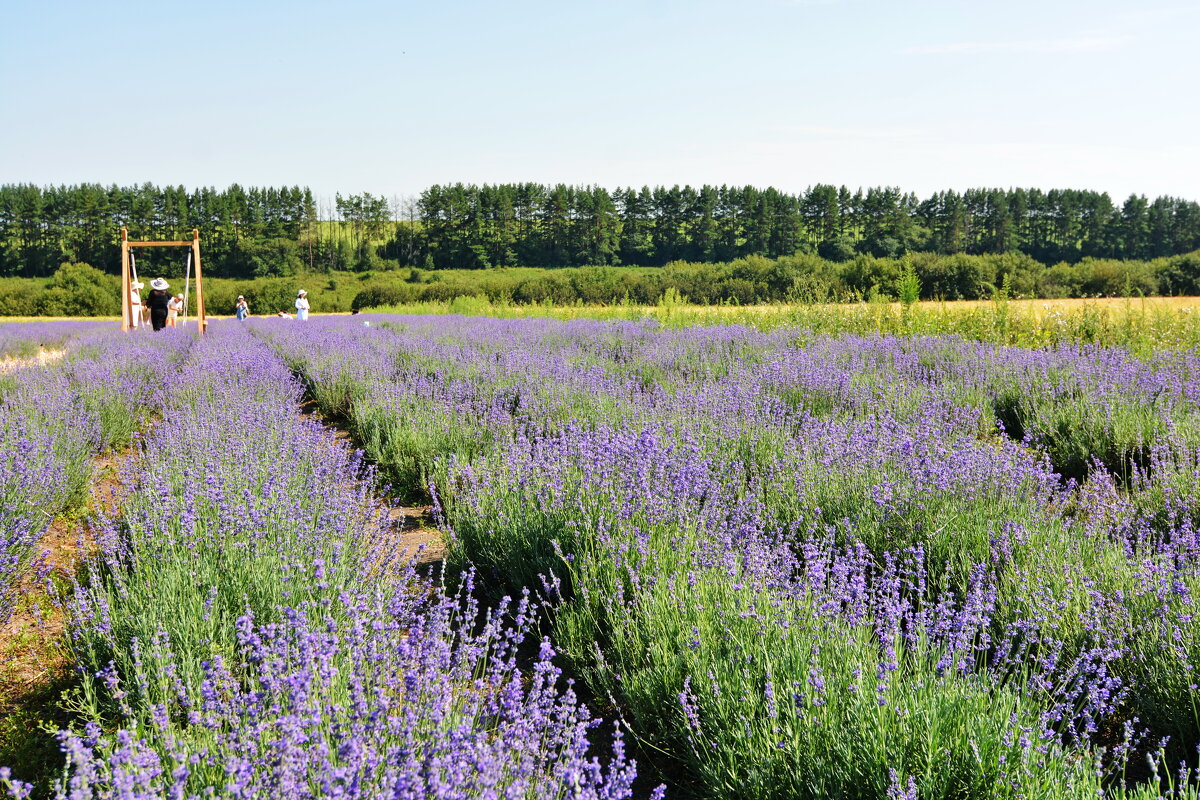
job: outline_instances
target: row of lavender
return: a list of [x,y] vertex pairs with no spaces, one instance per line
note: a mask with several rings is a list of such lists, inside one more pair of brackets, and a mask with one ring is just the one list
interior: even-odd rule
[[374,317],[363,323],[323,319],[303,328],[257,327],[303,378],[324,411],[343,419],[400,494],[430,492],[453,530],[452,556],[508,590],[532,586],[552,599],[555,640],[594,692],[614,695],[681,790],[718,797],[1072,797],[1195,792],[1186,769],[1200,739],[1195,670],[1200,658],[1196,524],[1200,517],[1200,358],[1178,352],[1140,361],[1112,349],[1019,350],[946,339],[814,338],[791,330],[765,334],[727,326],[670,332],[629,324]]
[[[449,597],[396,550],[383,507],[373,496],[374,478],[357,453],[341,444],[316,421],[297,414],[302,388],[278,357],[239,326],[213,326],[167,383],[161,417],[121,479],[127,490],[114,517],[98,519],[97,545],[68,600],[71,646],[79,671],[78,727],[60,734],[68,762],[56,795],[63,798],[268,797],[459,797],[628,798],[635,773],[615,729],[611,757],[603,764],[589,752],[589,732],[598,725],[561,677],[549,642],[533,639],[538,606],[525,594],[488,612],[472,601],[470,580]],[[32,788],[13,780],[8,789],[19,797]]]
[[24,348],[51,345],[70,354],[50,367],[18,365],[0,378],[0,625],[9,618],[17,601],[18,586],[47,565],[37,546],[56,515],[80,506],[85,499],[93,455],[129,445],[133,432],[142,426],[161,401],[161,375],[169,373],[186,351],[189,340],[172,335],[137,344],[96,330],[93,325],[36,325],[27,330],[12,324],[0,327],[0,352],[19,352]]
[[107,322],[87,320],[69,322],[53,321],[55,322],[0,323],[0,359],[19,359],[37,355],[41,351],[53,351],[65,349],[69,344],[81,336],[99,334],[112,331],[113,326]]

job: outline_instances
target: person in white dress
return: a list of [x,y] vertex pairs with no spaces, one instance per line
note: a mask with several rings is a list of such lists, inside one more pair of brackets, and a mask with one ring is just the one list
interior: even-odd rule
[[131,308],[131,323],[133,328],[139,328],[142,322],[142,302],[140,294],[140,290],[144,287],[144,283],[137,281],[132,281],[130,292]]
[[296,319],[300,321],[307,320],[310,307],[307,297],[307,292],[304,290],[299,290],[296,301],[295,300],[296,315]]

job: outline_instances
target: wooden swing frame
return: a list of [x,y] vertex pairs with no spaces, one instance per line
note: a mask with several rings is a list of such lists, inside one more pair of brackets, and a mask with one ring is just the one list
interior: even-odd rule
[[200,254],[200,241],[198,229],[192,229],[192,240],[166,241],[129,241],[127,228],[120,228],[121,235],[122,289],[122,316],[121,331],[128,331],[134,327],[132,302],[131,247],[191,247],[195,274],[196,318],[200,335],[206,333],[207,322],[205,311]]

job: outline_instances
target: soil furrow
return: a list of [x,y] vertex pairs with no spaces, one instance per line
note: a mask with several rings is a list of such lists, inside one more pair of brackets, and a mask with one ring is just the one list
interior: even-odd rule
[[34,797],[47,796],[49,783],[62,769],[62,758],[55,732],[68,726],[72,718],[65,702],[76,683],[66,636],[66,615],[55,594],[68,590],[79,561],[93,544],[92,520],[99,514],[111,515],[118,510],[123,486],[119,478],[125,463],[136,455],[131,448],[121,453],[96,456],[92,462],[92,478],[87,506],[54,519],[40,541],[39,552],[44,553],[44,568],[25,578],[17,608],[9,622],[0,629],[0,764],[12,765],[14,778],[35,784]]

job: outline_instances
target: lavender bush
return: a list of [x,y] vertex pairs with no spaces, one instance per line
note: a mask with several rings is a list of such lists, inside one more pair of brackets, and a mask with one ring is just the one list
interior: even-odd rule
[[74,324],[44,323],[26,334],[30,339],[20,339],[15,332],[6,332],[8,339],[22,341],[57,341],[56,335],[73,342],[72,354],[63,362],[43,367],[28,367],[9,376],[8,388],[0,397],[0,543],[0,622],[11,612],[14,587],[30,561],[38,560],[35,547],[56,515],[85,503],[93,456],[104,449],[128,444],[134,430],[143,425],[161,402],[162,386],[187,346],[186,338],[166,338],[134,343],[112,331],[98,332],[87,326],[82,332]]
[[[407,591],[380,591],[332,599],[316,608],[286,609],[276,623],[261,621],[248,611],[235,621],[237,644],[232,653],[213,653],[202,663],[198,683],[190,683],[165,631],[148,642],[132,641],[133,668],[123,682],[112,668],[100,676],[121,706],[122,728],[104,735],[98,725],[64,739],[71,773],[59,796],[108,796],[119,786],[123,797],[183,797],[204,788],[226,797],[446,797],[629,798],[636,769],[624,755],[619,729],[613,731],[613,753],[607,765],[589,756],[588,731],[599,724],[563,685],[550,644],[544,640],[535,659],[518,671],[518,652],[530,634],[534,608],[527,599],[482,616],[468,596],[469,582],[458,599],[429,592],[410,572]],[[139,703],[150,709],[145,716],[133,710]]]
[[171,386],[159,423],[125,479],[130,489],[118,518],[103,521],[100,550],[71,597],[72,643],[81,672],[80,712],[89,724],[63,736],[68,771],[57,792],[63,797],[166,797],[205,794],[232,797],[629,797],[636,772],[614,728],[611,754],[604,763],[590,753],[592,729],[599,725],[561,676],[548,640],[527,664],[518,657],[533,640],[536,607],[527,596],[486,613],[472,600],[470,577],[449,596],[389,547],[382,508],[371,498],[372,476],[355,453],[297,412],[301,387],[281,360],[239,327],[214,327],[184,365],[185,378]]
[[12,323],[0,323],[0,357],[25,358],[36,355],[40,349],[53,350],[66,349],[77,337],[111,333],[113,326],[109,322],[87,320],[75,321],[43,321]]
[[540,586],[556,601],[555,637],[594,690],[616,695],[649,746],[698,779],[690,788],[706,796],[876,796],[912,789],[924,797],[1118,793],[1123,766],[1167,738],[1171,760],[1195,755],[1192,598],[1196,371],[1189,355],[1167,354],[1136,360],[1116,349],[1067,346],[1036,352],[939,338],[816,337],[804,332],[715,328],[657,332],[642,324],[375,317],[369,326],[338,321],[259,332],[307,379],[317,402],[353,422],[371,420],[370,454],[397,478],[429,485],[453,531],[453,557],[504,587]]
[[[565,668],[620,708],[636,743],[680,794],[709,797],[1195,797],[1200,718],[1196,702],[1200,417],[1200,359],[1186,351],[1138,353],[1069,343],[1029,350],[934,336],[829,336],[787,327],[767,332],[732,325],[663,330],[651,323],[368,316],[214,327],[204,343],[138,358],[146,343],[130,337],[127,360],[182,374],[161,388],[111,365],[135,407],[163,410],[126,480],[132,490],[118,518],[104,521],[100,553],[70,599],[86,726],[63,736],[70,763],[61,796],[630,796],[634,769],[618,738],[605,765],[588,753],[595,721],[559,672]],[[432,583],[396,554],[372,490],[434,502],[463,585]],[[142,424],[104,419],[120,403],[79,397],[100,448]],[[304,399],[351,431],[372,465],[295,412]],[[509,599],[489,613],[477,606],[475,580]],[[69,360],[53,380],[83,384]]]

